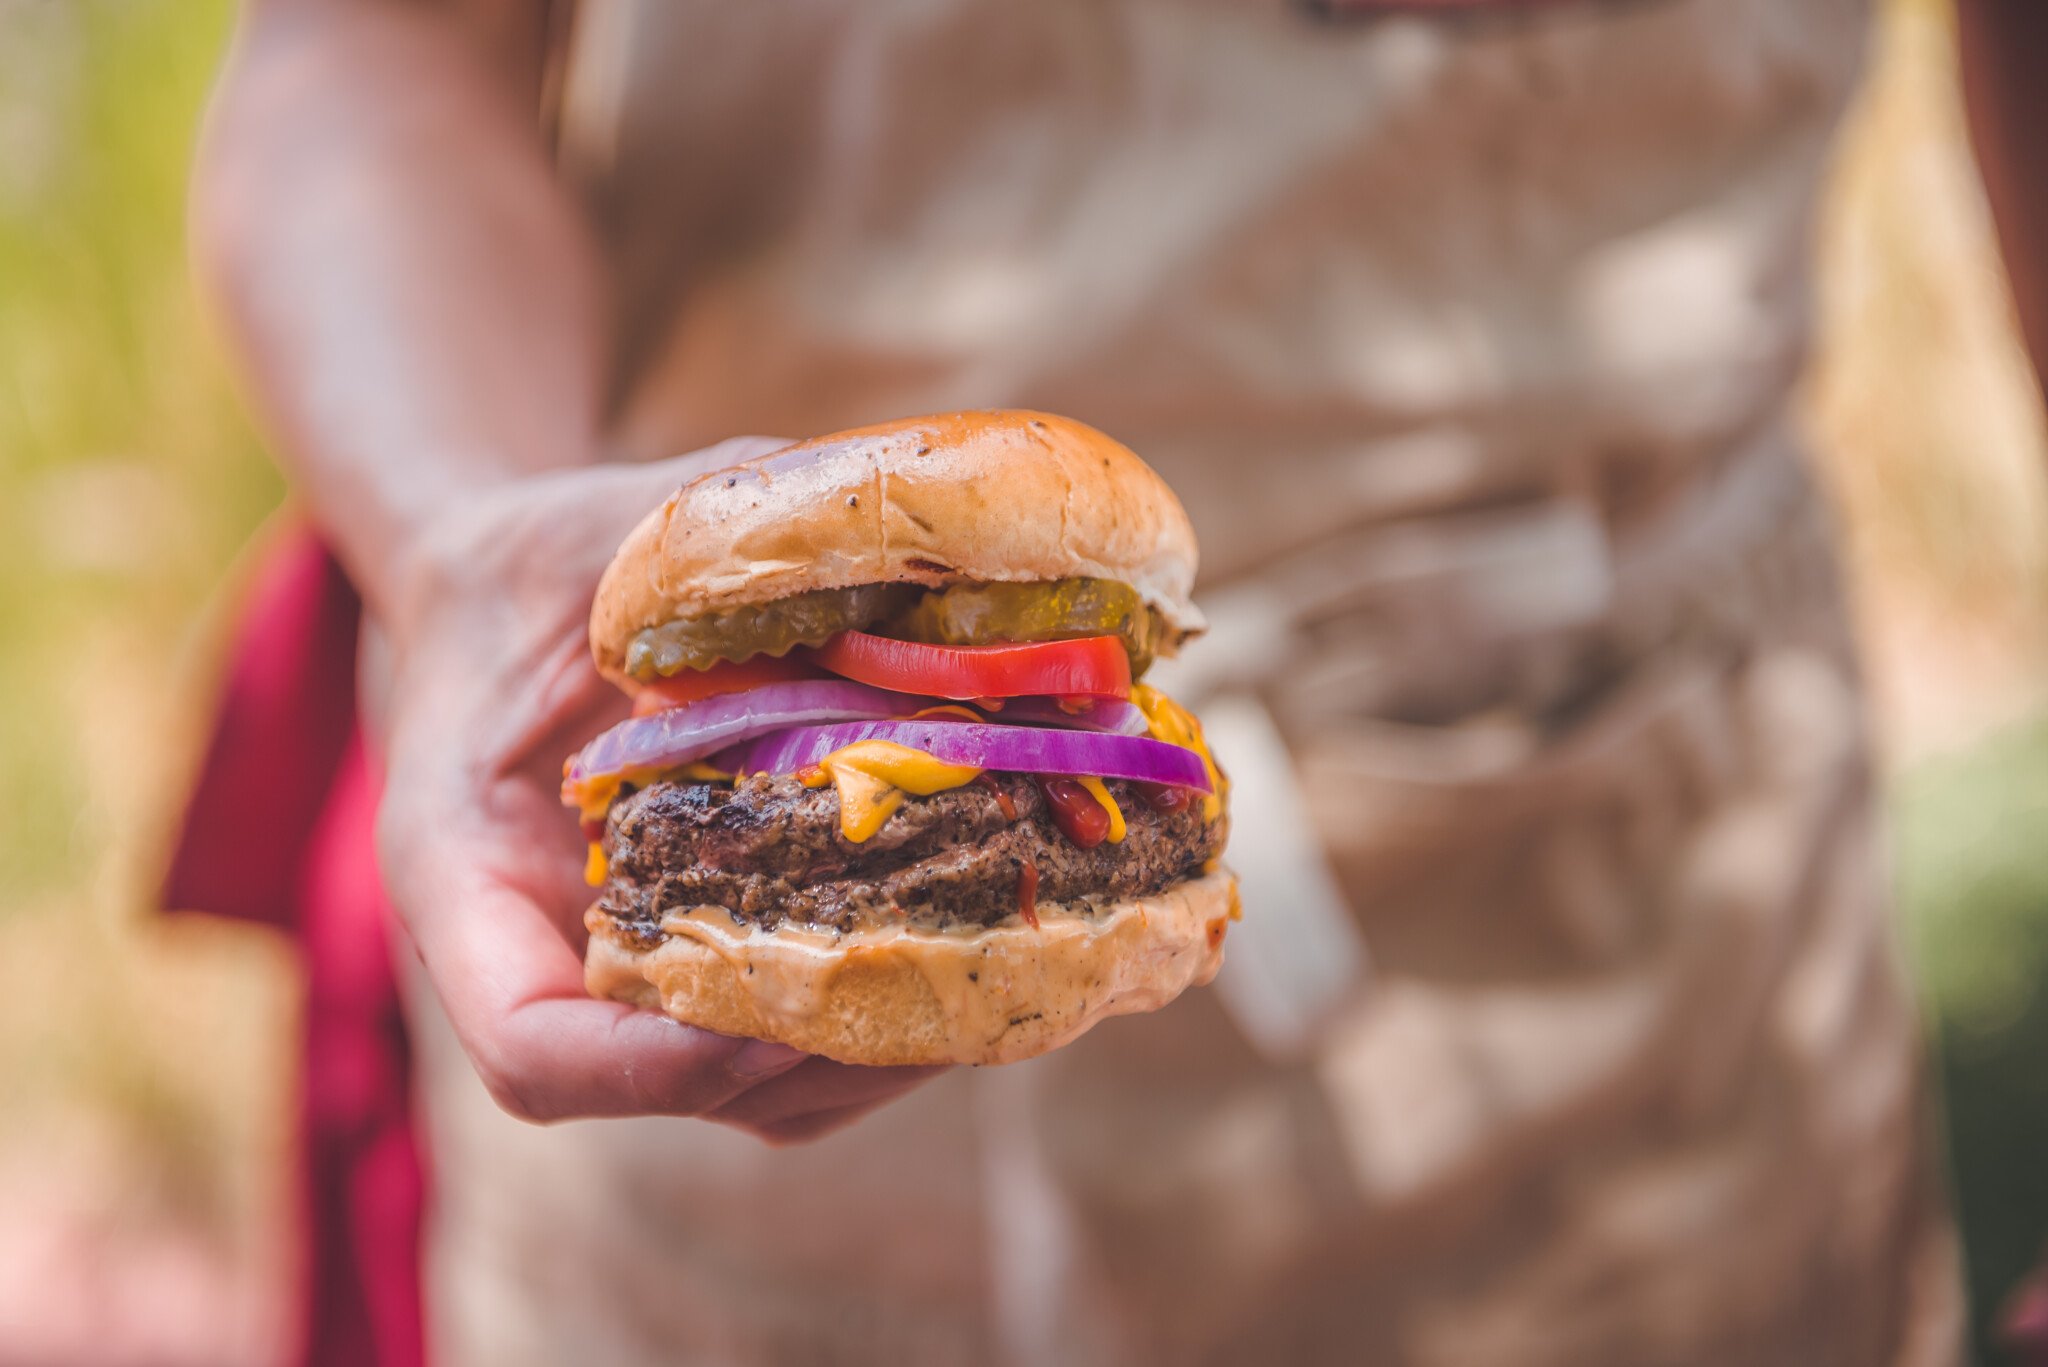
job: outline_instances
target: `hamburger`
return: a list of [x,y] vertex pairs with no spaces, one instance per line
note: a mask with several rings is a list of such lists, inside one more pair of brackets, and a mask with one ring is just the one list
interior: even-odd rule
[[1227,788],[1194,718],[1141,677],[1203,628],[1190,597],[1197,551],[1186,514],[1165,482],[1126,447],[1081,423],[1043,413],[998,410],[917,418],[813,439],[689,482],[639,523],[596,590],[589,633],[597,669],[633,697],[633,715],[566,762],[563,794],[590,840],[587,982],[592,994],[658,1008],[689,1024],[859,1064],[1002,1063],[1052,1050],[1111,1015],[1155,1009],[1214,976],[1237,905],[1235,881],[1223,867]]

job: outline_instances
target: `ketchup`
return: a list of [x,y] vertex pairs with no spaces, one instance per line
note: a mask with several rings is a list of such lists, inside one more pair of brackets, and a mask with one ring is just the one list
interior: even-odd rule
[[998,807],[1006,821],[1014,823],[1018,816],[1014,800],[1006,789],[990,774],[984,773],[976,779],[980,785],[986,787],[994,794]]
[[1019,916],[1035,930],[1041,926],[1036,912],[1035,901],[1039,880],[1038,872],[1034,863],[1026,862],[1019,869],[1017,893]]
[[1137,782],[1132,785],[1151,809],[1164,812],[1178,811],[1190,804],[1194,795],[1194,791],[1178,785]]
[[1110,826],[1109,813],[1092,794],[1071,778],[1046,776],[1039,778],[1038,782],[1058,827],[1075,846],[1084,849],[1094,848],[1106,839]]

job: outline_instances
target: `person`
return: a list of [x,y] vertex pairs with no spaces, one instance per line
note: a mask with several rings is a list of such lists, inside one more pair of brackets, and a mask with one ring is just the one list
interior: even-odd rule
[[[1861,696],[1824,516],[1787,410],[1808,337],[1807,241],[1829,141],[1857,75],[1864,6],[1685,0],[1157,0],[712,6],[665,0],[251,0],[217,93],[192,190],[200,270],[314,538],[284,541],[253,610],[173,888],[248,901],[249,793],[266,792],[267,893],[311,928],[307,1200],[316,1242],[304,1360],[480,1362],[1190,1362],[1932,1364],[1958,1357],[1955,1245],[1934,1169],[1914,1017],[1893,958]],[[582,621],[597,574],[633,517],[690,475],[800,436],[917,412],[1004,404],[1070,413],[1132,444],[1183,496],[1200,535],[1212,632],[1176,684],[1227,733],[1248,913],[1219,986],[1015,1068],[918,1075],[848,1068],[584,998],[577,956],[581,853],[552,793],[562,755],[618,713],[584,656]],[[2041,29],[2015,0],[1973,0],[1973,23],[2010,36],[1988,128],[2018,116]],[[2014,133],[1983,140],[2019,198],[2037,204]],[[381,976],[387,898],[400,988]]]

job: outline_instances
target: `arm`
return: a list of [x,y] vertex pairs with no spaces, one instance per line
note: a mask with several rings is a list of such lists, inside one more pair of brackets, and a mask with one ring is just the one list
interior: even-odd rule
[[380,694],[386,780],[378,843],[386,888],[465,1049],[501,1105],[530,1119],[646,1113],[709,1115],[775,1139],[806,1138],[845,1122],[917,1080],[905,1070],[853,1070],[769,1044],[731,1040],[583,994],[580,956],[581,852],[573,821],[555,799],[563,754],[625,711],[589,663],[583,628],[596,579],[630,524],[687,476],[763,449],[755,438],[646,468],[596,466],[604,338],[599,265],[585,228],[549,169],[530,98],[544,5],[494,6],[485,29],[449,7],[368,0],[260,0],[250,9],[217,93],[193,186],[194,235],[201,274],[250,390],[298,492],[363,593],[371,627],[389,652]]
[[2048,179],[2041,174],[2041,148],[2048,139],[2048,83],[2041,78],[2048,69],[2048,7],[2035,0],[1958,0],[1958,38],[1966,109],[1971,135],[1998,233],[2022,335],[2038,373],[2048,368]]
[[493,61],[445,9],[351,0],[258,0],[249,11],[216,94],[193,185],[193,229],[202,278],[223,316],[240,365],[294,483],[379,618],[396,609],[401,556],[432,514],[464,492],[595,458],[604,331],[596,255],[582,222],[551,174],[521,73]]

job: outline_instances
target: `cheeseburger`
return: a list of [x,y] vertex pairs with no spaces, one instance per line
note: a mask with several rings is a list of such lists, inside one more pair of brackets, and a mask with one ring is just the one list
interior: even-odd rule
[[565,765],[564,801],[580,811],[590,844],[587,980],[593,994],[657,1007],[690,1024],[861,1064],[999,1063],[1057,1048],[1106,1016],[1155,1009],[1214,975],[1237,904],[1234,880],[1222,867],[1226,787],[1193,717],[1141,677],[1203,626],[1189,598],[1197,555],[1187,516],[1165,482],[1123,445],[1075,421],[1031,412],[977,412],[908,420],[810,440],[688,483],[634,529],[599,584],[589,632],[597,668],[634,698],[633,717],[592,741]]

